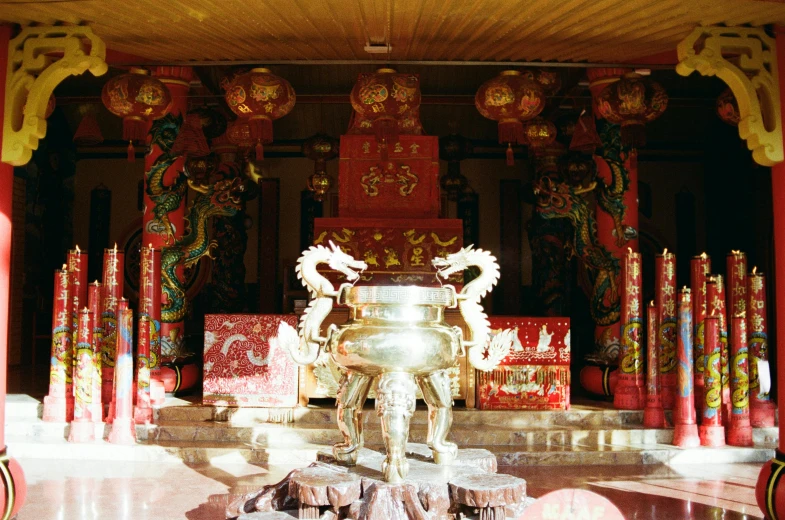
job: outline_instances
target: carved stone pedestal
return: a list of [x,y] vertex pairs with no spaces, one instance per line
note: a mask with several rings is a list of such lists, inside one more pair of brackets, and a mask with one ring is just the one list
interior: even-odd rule
[[431,451],[426,445],[408,444],[406,453],[410,468],[407,478],[401,483],[391,484],[383,481],[382,466],[385,459],[384,453],[364,449],[359,453],[357,466],[340,466],[329,450],[318,453],[318,461],[307,468],[293,471],[280,483],[267,486],[258,492],[247,495],[229,505],[226,518],[241,520],[286,520],[281,511],[301,519],[344,520],[407,520],[413,518],[424,520],[447,520],[459,518],[479,518],[483,520],[502,520],[506,518],[518,518],[531,500],[526,498],[526,480],[496,473],[497,466],[495,456],[486,450],[459,450],[453,465],[438,465],[433,462]]

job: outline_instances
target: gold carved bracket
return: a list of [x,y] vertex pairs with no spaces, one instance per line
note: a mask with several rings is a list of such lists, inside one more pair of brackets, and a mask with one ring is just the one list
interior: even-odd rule
[[57,27],[26,27],[9,43],[3,128],[2,162],[17,166],[25,165],[31,158],[33,150],[37,149],[39,140],[45,136],[47,127],[45,116],[48,101],[57,85],[69,76],[83,74],[87,69],[95,76],[103,75],[108,69],[105,59],[106,49],[104,42],[94,34],[89,27],[75,26]]
[[737,101],[741,119],[738,126],[740,137],[746,141],[755,161],[762,166],[771,166],[784,160],[776,49],[775,40],[767,35],[762,28],[724,27],[698,27],[677,46],[679,62],[675,69],[681,76],[687,76],[696,70],[703,76],[718,76],[730,87]]

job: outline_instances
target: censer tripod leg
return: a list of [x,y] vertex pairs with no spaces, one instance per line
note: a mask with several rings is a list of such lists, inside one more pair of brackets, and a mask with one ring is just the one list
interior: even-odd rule
[[333,446],[333,453],[336,459],[345,463],[352,465],[356,464],[359,453],[363,446],[362,415],[362,408],[370,389],[371,377],[352,372],[348,372],[342,377],[337,398],[337,421],[339,429],[344,437],[344,441]]
[[438,464],[448,465],[452,463],[457,453],[457,445],[446,440],[452,423],[452,407],[453,403],[450,377],[447,370],[441,370],[420,378],[417,380],[429,410],[427,443],[433,454],[434,461]]
[[382,465],[382,470],[386,481],[392,483],[399,483],[408,475],[409,465],[405,457],[405,453],[409,430],[409,421],[415,409],[416,389],[413,375],[408,373],[397,372],[381,374],[377,390],[376,407],[377,415],[381,417],[382,432],[387,452],[386,458]]

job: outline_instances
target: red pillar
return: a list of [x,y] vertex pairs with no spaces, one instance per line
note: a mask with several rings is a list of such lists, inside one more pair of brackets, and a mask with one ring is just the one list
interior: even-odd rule
[[[773,219],[775,259],[774,265],[775,273],[775,318],[778,360],[785,360],[785,163],[782,162],[772,167],[772,177]],[[779,420],[779,443],[773,460],[763,465],[756,487],[756,499],[759,506],[768,518],[785,517],[785,475],[785,421]],[[781,26],[775,29],[781,117],[781,121],[785,122],[785,31]],[[781,395],[785,388],[785,369],[776,370],[777,386]]]
[[[6,447],[4,434],[5,418],[5,406],[7,386],[7,364],[10,298],[10,282],[13,192],[13,169],[11,165],[0,162],[0,451],[0,463],[10,468],[11,483],[6,481],[5,472],[0,472],[0,482],[8,491],[13,503],[12,507],[14,516],[23,504],[26,486],[21,466],[13,459],[5,459]],[[0,25],[0,146],[2,146],[3,126],[5,106],[5,92],[8,64],[9,44],[12,30],[10,25]],[[4,496],[0,493],[0,514],[6,507]]]
[[[194,71],[190,67],[168,66],[155,67],[153,75],[160,79],[169,89],[172,99],[172,103],[169,113],[185,118],[188,106],[187,97]],[[142,244],[151,245],[156,249],[161,249],[167,245],[167,232],[159,226],[155,226],[153,210],[156,205],[147,193],[147,175],[145,175],[145,211],[143,217],[143,225]],[[166,322],[162,320],[160,334],[162,359],[172,358],[174,352],[180,350],[175,346],[183,340],[184,330],[182,321],[176,322]],[[185,197],[182,197],[179,207],[168,213],[168,217],[177,239],[183,235],[184,227]],[[184,169],[184,157],[178,157],[169,167],[165,173],[163,183],[170,187]],[[153,165],[164,152],[157,146],[153,146],[151,152],[145,158],[145,171],[149,172]],[[151,378],[158,379],[158,366],[151,366]],[[151,381],[151,385],[157,385],[159,381]],[[182,270],[177,273],[182,279]]]

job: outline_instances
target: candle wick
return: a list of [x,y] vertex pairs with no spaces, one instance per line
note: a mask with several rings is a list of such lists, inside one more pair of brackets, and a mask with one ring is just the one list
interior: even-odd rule
[[668,251],[668,250],[666,247],[663,251],[663,256],[667,255]]

